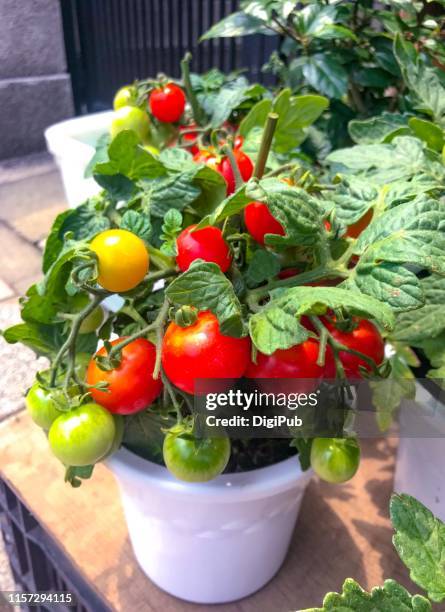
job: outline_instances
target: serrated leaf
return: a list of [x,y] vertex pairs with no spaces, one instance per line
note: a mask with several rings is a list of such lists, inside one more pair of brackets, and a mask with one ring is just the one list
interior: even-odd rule
[[374,258],[370,257],[369,263],[364,256],[359,262],[355,268],[352,276],[340,286],[352,290],[358,290],[364,294],[369,295],[387,304],[395,311],[406,311],[420,308],[424,303],[424,294],[421,288],[419,280],[413,272],[400,265],[383,261],[378,261]]
[[358,583],[349,577],[344,584],[342,593],[331,593],[327,594],[323,602],[323,608],[312,608],[300,612],[431,612],[432,608],[430,602],[425,598],[419,595],[412,596],[405,588],[393,580],[386,580],[383,587],[374,587],[369,594],[362,589]]
[[246,279],[249,284],[257,284],[274,277],[278,274],[281,266],[277,256],[273,253],[259,248],[253,255],[246,272]]
[[286,246],[305,245],[312,245],[317,243],[320,235],[323,211],[318,201],[302,189],[290,186],[284,182],[277,179],[270,178],[259,181],[257,187],[253,182],[246,191],[246,195],[253,200],[265,203],[274,217],[280,222],[286,232],[285,236],[266,234],[265,241],[268,245]]
[[411,312],[401,313],[397,318],[397,324],[395,329],[391,336],[393,340],[417,346],[429,338],[436,338],[445,331],[445,278],[437,275],[433,275],[420,280],[420,286],[424,296],[425,304],[420,308]]
[[62,238],[65,233],[72,232],[74,240],[80,241],[83,240],[90,240],[97,234],[110,228],[111,224],[109,219],[104,213],[101,206],[98,206],[96,198],[92,198],[76,208],[71,210],[69,215],[64,218],[60,226],[59,235]]
[[50,233],[46,239],[42,266],[43,272],[45,273],[58,257],[63,247],[63,236],[60,231],[65,219],[75,213],[74,209],[67,210],[59,214],[56,218],[51,228]]
[[167,173],[161,161],[146,150],[140,145],[138,135],[130,129],[119,133],[112,141],[108,148],[108,160],[96,164],[93,169],[93,175],[115,175],[120,174],[132,180],[144,178],[156,178]]
[[437,603],[445,599],[445,524],[437,518],[424,506],[418,501],[406,494],[398,495],[394,494],[391,499],[390,508],[391,521],[396,532],[393,538],[394,545],[400,557],[409,570],[411,579],[425,590],[430,598]]
[[227,120],[234,109],[237,108],[246,97],[246,93],[250,87],[250,85],[244,77],[240,77],[235,80],[225,85],[218,94],[214,100],[212,116],[211,117],[211,124],[214,128],[218,128]]
[[407,202],[389,210],[372,222],[363,232],[358,239],[354,247],[354,253],[362,255],[366,249],[366,259],[367,263],[383,261],[402,264],[413,263],[434,272],[445,273],[445,202],[437,201],[430,199],[424,199],[417,201]]
[[359,144],[378,144],[383,142],[387,136],[399,128],[408,125],[408,117],[395,113],[383,112],[381,115],[364,120],[353,120],[348,123],[348,131],[352,139]]
[[127,210],[124,214],[121,220],[120,228],[127,230],[135,234],[145,241],[148,241],[151,231],[151,226],[149,216],[133,210]]
[[30,348],[38,355],[44,356],[49,358],[53,358],[62,344],[63,340],[61,332],[62,324],[56,325],[48,325],[31,322],[25,322],[8,328],[3,332],[3,336],[8,343],[13,344],[19,342]]
[[249,324],[250,333],[253,341],[259,350],[266,354],[271,354],[278,349],[286,349],[305,340],[308,336],[308,332],[299,322],[300,316],[318,312],[321,306],[333,309],[344,308],[351,314],[374,319],[387,329],[393,329],[395,317],[392,311],[388,306],[369,296],[336,287],[294,287],[284,291],[270,301],[262,310],[251,317]]
[[199,188],[193,182],[199,167],[197,166],[191,170],[180,174],[175,174],[144,184],[144,195],[143,208],[149,212],[151,216],[163,218],[167,211],[172,208],[181,211],[188,205],[192,203],[201,193]]
[[185,149],[177,147],[169,147],[160,152],[159,158],[166,169],[179,172],[193,168],[194,163],[192,154]]
[[169,256],[177,256],[176,239],[182,228],[182,224],[183,220],[182,215],[177,209],[171,209],[165,214],[162,229],[162,233],[160,237],[163,242],[161,246],[161,252]]
[[338,184],[335,191],[328,194],[329,201],[335,205],[335,216],[343,225],[351,225],[360,219],[375,203],[378,197],[379,193],[378,189],[367,180],[365,180],[351,176],[345,176]]
[[234,292],[231,282],[221,271],[218,265],[200,260],[196,260],[187,271],[179,276],[171,283],[166,291],[166,295],[171,302],[177,305],[188,305],[193,306],[200,310],[210,310],[218,319],[223,334],[238,337],[244,335],[244,327],[242,317],[241,305]]

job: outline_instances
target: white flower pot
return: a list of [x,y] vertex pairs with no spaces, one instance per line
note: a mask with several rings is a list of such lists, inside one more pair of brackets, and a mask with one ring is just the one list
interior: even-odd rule
[[406,493],[418,499],[443,521],[445,521],[445,405],[437,400],[422,386],[418,384],[416,394],[416,402],[403,402],[400,414],[400,438],[395,473],[394,488],[397,493]]
[[142,459],[124,448],[107,461],[119,483],[130,536],[137,560],[148,577],[162,589],[179,598],[198,603],[222,603],[240,599],[258,590],[274,576],[281,566],[286,555],[304,492],[312,472],[302,472],[297,456],[268,467],[241,473],[223,475],[208,483],[190,484],[176,480],[165,468]]
[[70,207],[75,207],[82,203],[88,198],[100,192],[102,188],[91,178],[85,179],[85,170],[95,151],[95,146],[101,135],[108,133],[114,111],[107,111],[78,117],[52,125],[44,131],[48,150],[54,157],[61,172],[65,193]]

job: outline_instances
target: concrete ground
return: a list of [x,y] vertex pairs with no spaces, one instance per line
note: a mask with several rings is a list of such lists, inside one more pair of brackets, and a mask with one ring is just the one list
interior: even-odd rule
[[[41,277],[41,258],[44,241],[55,216],[67,206],[60,177],[56,167],[49,155],[42,153],[18,159],[0,162],[0,330],[20,321],[18,299],[32,283]],[[36,359],[34,353],[25,347],[18,345],[9,345],[0,337],[0,422],[24,408],[23,396],[33,381],[35,372],[45,367],[45,359]],[[10,590],[14,588],[7,559],[0,536],[0,590]]]

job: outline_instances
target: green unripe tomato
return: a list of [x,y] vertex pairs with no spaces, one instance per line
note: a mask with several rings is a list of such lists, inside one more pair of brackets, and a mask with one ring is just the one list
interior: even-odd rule
[[[104,317],[104,312],[101,306],[98,306],[83,320],[79,329],[79,334],[86,334],[94,332],[102,324]],[[85,308],[91,300],[86,294],[78,294],[72,298],[72,302],[75,312],[79,312]]]
[[351,479],[357,471],[360,461],[360,448],[357,441],[353,438],[315,438],[312,443],[311,452],[311,466],[320,478],[331,483],[342,483]]
[[64,413],[58,409],[57,405],[52,396],[52,392],[45,389],[38,383],[36,381],[29,391],[26,397],[25,401],[28,412],[34,422],[40,427],[46,430],[48,430],[56,419]]
[[93,403],[88,403],[63,414],[56,419],[51,426],[48,437],[51,450],[58,459],[67,466],[82,466],[93,465],[102,459],[110,450],[115,439],[116,431],[115,421],[112,415],[100,405]]
[[139,108],[130,106],[124,106],[115,111],[110,129],[110,134],[113,140],[120,132],[127,130],[133,130],[138,136],[140,141],[143,142],[148,139],[150,132],[150,121],[147,113]]
[[134,106],[136,102],[136,91],[134,87],[130,86],[124,86],[118,90],[114,98],[113,103],[113,107],[115,111],[125,106]]
[[189,482],[206,482],[220,475],[224,470],[230,457],[231,448],[230,441],[227,437],[197,439],[188,425],[178,424],[169,430],[164,440],[163,449],[163,458],[168,469],[177,479]]

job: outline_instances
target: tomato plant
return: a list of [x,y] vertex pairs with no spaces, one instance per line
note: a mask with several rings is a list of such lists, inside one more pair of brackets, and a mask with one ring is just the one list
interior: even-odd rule
[[113,100],[113,107],[115,111],[123,107],[128,106],[135,106],[136,91],[134,87],[130,86],[124,86],[117,91]]
[[250,340],[246,338],[235,338],[221,334],[217,318],[211,312],[200,312],[195,323],[184,328],[173,322],[168,326],[163,340],[162,351],[162,365],[167,376],[174,385],[183,391],[193,394],[195,390],[195,380],[221,378],[231,379],[241,377],[247,368],[250,358]]
[[149,256],[143,241],[136,235],[128,231],[120,229],[115,229],[102,232],[93,239],[89,248],[96,254],[98,261],[98,281],[103,288],[113,292],[124,292],[134,288],[141,282],[148,271],[149,263]]
[[151,114],[159,121],[169,123],[174,123],[179,121],[185,109],[186,98],[182,89],[177,85],[171,82],[154,89],[149,96],[149,106]]
[[198,230],[195,229],[197,225],[192,225],[181,232],[177,239],[177,251],[176,262],[181,271],[186,271],[189,267],[191,263],[197,259],[215,263],[219,266],[222,272],[226,272],[229,269],[232,259],[229,248],[223,237],[220,229],[215,227],[209,227]]
[[56,419],[51,425],[48,436],[50,447],[56,457],[67,466],[82,466],[93,465],[106,455],[114,442],[116,431],[114,418],[107,410],[95,403],[88,403],[63,414]]
[[196,436],[189,424],[180,423],[168,431],[164,441],[163,450],[163,455],[166,466],[175,477],[186,482],[206,482],[213,479],[224,471],[230,456],[230,442],[228,438],[223,436],[211,438],[201,438]]
[[312,443],[310,459],[312,467],[319,477],[331,483],[341,483],[351,479],[358,470],[360,459],[360,448],[356,440],[352,438],[315,438]]
[[[203,401],[197,379],[214,380],[225,389],[230,382],[239,387],[296,381],[301,390],[327,390],[330,400],[320,399],[322,430],[311,431],[314,443],[289,428],[289,447],[275,439],[233,442],[229,469],[267,465],[297,451],[304,469],[312,457],[313,469],[330,480],[343,480],[354,471],[354,441],[341,442],[359,408],[352,390],[368,377],[379,428],[404,397],[413,397],[412,346],[431,360],[430,376],[443,376],[443,350],[440,341],[445,332],[443,112],[436,102],[445,96],[441,75],[427,57],[400,30],[391,47],[385,39],[361,50],[381,60],[384,45],[398,80],[401,113],[355,118],[348,124],[349,136],[357,145],[334,149],[335,133],[348,123],[349,94],[364,94],[366,85],[353,92],[356,72],[347,76],[348,90],[331,103],[323,94],[295,94],[291,88],[271,92],[241,75],[222,75],[218,70],[203,75],[189,75],[189,59],[182,62],[182,81],[166,91],[151,79],[133,84],[131,104],[144,103],[149,95],[154,121],[139,106],[130,106],[124,92],[117,97],[126,103],[114,113],[112,142],[101,140],[86,172],[95,178],[103,190],[75,209],[59,214],[44,246],[43,281],[30,287],[20,304],[23,322],[3,332],[7,342],[22,342],[50,361],[49,371],[38,376],[26,402],[36,422],[53,431],[49,442],[64,458],[78,443],[93,463],[121,444],[118,430],[126,422],[123,444],[161,462],[164,432],[166,439],[165,463],[180,477],[207,479],[220,473],[229,453],[228,444],[193,422],[194,402]],[[123,418],[115,422],[110,448],[93,435],[67,442],[69,420],[92,403]],[[330,62],[344,43],[330,42],[338,32],[339,6],[316,7],[314,3],[294,10],[319,13],[326,38],[314,36],[314,31],[298,34],[308,40],[308,56],[316,63],[325,44],[330,45]],[[313,79],[317,67],[291,63]],[[189,464],[189,450],[203,453],[197,466]],[[333,443],[318,439],[327,433],[336,438]],[[323,74],[339,74],[324,65]],[[353,64],[340,63],[346,74]]]
[[[87,381],[89,385],[98,385],[98,383],[107,383],[107,388],[103,390],[96,388],[91,388],[91,394],[94,400],[112,413],[121,414],[132,414],[149,407],[162,391],[162,382],[160,378],[153,378],[156,358],[156,350],[154,344],[143,338],[139,338],[122,347],[119,366],[106,370],[102,369],[96,358],[91,359],[87,373]],[[107,353],[106,348],[102,347],[97,353],[95,357],[106,357]],[[126,341],[125,337],[112,341],[111,346],[117,346],[121,342]]]

